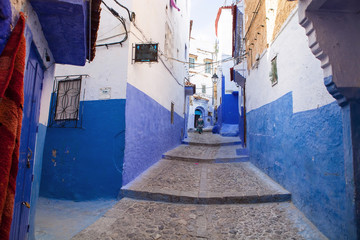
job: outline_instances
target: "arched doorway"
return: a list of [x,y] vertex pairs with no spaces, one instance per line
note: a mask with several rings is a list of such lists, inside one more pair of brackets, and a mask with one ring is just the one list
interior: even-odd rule
[[194,123],[194,127],[197,128],[197,121],[200,117],[204,117],[205,110],[201,107],[197,107],[195,110]]

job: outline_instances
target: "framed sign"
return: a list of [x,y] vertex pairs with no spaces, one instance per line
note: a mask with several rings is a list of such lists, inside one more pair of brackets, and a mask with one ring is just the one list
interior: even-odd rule
[[135,62],[157,62],[158,60],[158,45],[157,43],[155,44],[136,44],[135,47]]

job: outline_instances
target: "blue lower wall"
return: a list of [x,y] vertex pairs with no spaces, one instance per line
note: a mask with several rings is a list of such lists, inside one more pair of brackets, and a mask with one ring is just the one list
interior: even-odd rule
[[335,102],[317,109],[293,114],[292,93],[288,93],[277,100],[247,113],[248,144],[250,155],[250,160],[257,166],[292,193],[293,202],[325,235],[332,239],[347,239],[347,225],[350,224],[347,216],[346,189],[344,170],[343,124],[341,109]]
[[221,106],[222,110],[222,123],[229,124],[239,124],[239,116],[238,97],[238,92],[233,92],[233,94],[224,94],[222,98],[222,102]]
[[76,200],[87,200],[101,198],[116,198],[121,187],[122,181],[122,168],[124,152],[125,138],[125,99],[116,99],[118,100],[86,101],[80,103],[83,110],[82,117],[82,128],[48,128],[46,136],[45,146],[43,158],[43,164],[40,195],[45,197]]
[[[181,143],[181,132],[184,131],[184,118],[175,113],[174,114],[174,124],[171,124],[170,120],[171,112],[141,91],[129,84],[127,85],[126,116],[126,144],[123,175],[123,185],[127,184],[152,165],[161,159],[163,153],[175,147]],[[179,104],[182,106],[184,103],[175,103],[175,105]],[[169,108],[171,103],[169,101]]]
[[36,144],[34,164],[33,171],[33,179],[31,193],[31,199],[30,206],[31,204],[30,213],[30,218],[29,223],[30,227],[29,232],[29,237],[27,237],[31,240],[35,239],[35,216],[36,208],[39,196],[41,179],[42,166],[43,158],[43,154],[45,142],[47,128],[46,126],[42,124],[38,124],[38,130],[36,140]]
[[0,0],[0,54],[1,54],[3,50],[10,35],[11,29],[10,27],[12,14],[10,1],[8,0]]

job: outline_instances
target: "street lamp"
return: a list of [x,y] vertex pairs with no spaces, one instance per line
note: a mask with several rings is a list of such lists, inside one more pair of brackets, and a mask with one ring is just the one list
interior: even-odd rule
[[212,78],[213,86],[212,100],[212,104],[214,107],[214,102],[215,88],[215,84],[217,83],[218,79],[218,77],[216,73],[214,73],[212,77],[210,78]]
[[214,73],[212,77],[212,81],[214,84],[217,83],[218,79],[218,77],[216,73]]

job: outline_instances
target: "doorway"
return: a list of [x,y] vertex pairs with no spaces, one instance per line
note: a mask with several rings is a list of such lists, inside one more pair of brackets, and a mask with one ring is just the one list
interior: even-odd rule
[[44,70],[39,59],[35,45],[31,44],[29,57],[27,62],[24,79],[24,97],[23,116],[21,133],[19,161],[17,178],[16,183],[16,188],[13,219],[11,228],[10,239],[27,239],[26,235],[28,234],[30,209],[31,188],[33,177],[34,151],[40,110],[40,104],[42,89]]
[[200,109],[196,109],[195,112],[194,123],[194,127],[197,128],[197,123],[198,119],[202,117],[203,113]]

